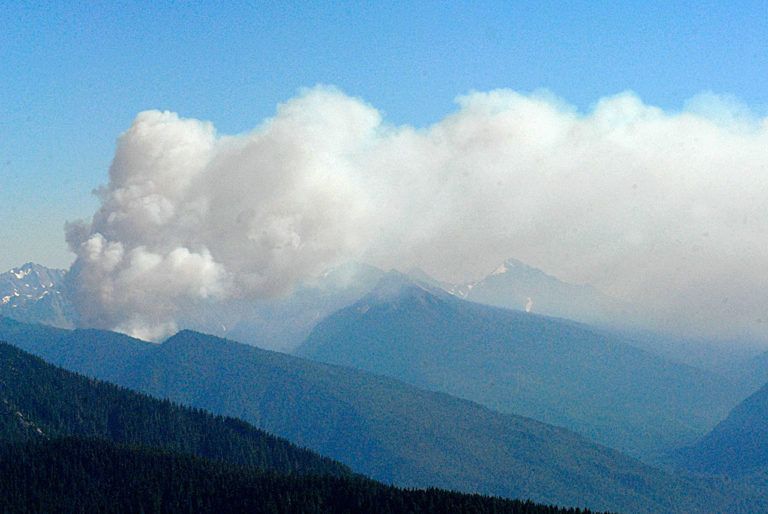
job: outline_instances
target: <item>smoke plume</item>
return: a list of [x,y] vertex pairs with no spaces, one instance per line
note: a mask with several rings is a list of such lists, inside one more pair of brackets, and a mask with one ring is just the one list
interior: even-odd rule
[[666,112],[626,93],[600,100],[586,115],[550,95],[501,90],[462,96],[454,113],[426,128],[389,125],[375,108],[332,88],[315,87],[279,106],[275,115],[248,133],[234,136],[218,135],[212,124],[156,110],[140,113],[118,142],[107,185],[97,191],[102,205],[90,221],[68,224],[67,239],[77,258],[73,267],[82,324],[115,329],[154,339],[174,330],[176,316],[187,301],[262,297],[287,292],[294,284],[345,260],[357,259],[388,268],[420,267],[442,279],[457,281],[479,277],[512,256],[573,282],[588,282],[624,300],[644,305],[661,327],[697,335],[767,337],[768,244],[768,119],[759,119],[730,100],[710,94],[695,98],[681,112]]

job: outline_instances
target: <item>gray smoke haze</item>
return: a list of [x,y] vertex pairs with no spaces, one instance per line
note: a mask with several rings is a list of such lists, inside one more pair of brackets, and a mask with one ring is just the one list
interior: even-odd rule
[[768,119],[758,119],[730,100],[709,94],[694,98],[683,111],[671,113],[646,104],[629,92],[603,99],[586,115],[548,94],[525,95],[506,90],[460,96],[457,111],[426,129],[388,125],[374,107],[331,88],[315,87],[279,106],[275,116],[243,136],[218,135],[211,124],[156,110],[140,113],[130,128],[120,136],[107,185],[97,191],[102,205],[89,223],[69,223],[66,237],[77,258],[74,265],[82,324],[120,330],[145,338],[158,338],[174,330],[177,312],[187,300],[262,297],[284,293],[298,282],[346,260],[358,259],[386,268],[421,267],[441,279],[460,281],[479,277],[513,256],[571,282],[586,282],[620,298],[643,306],[660,328],[695,335],[768,339],[768,237]]

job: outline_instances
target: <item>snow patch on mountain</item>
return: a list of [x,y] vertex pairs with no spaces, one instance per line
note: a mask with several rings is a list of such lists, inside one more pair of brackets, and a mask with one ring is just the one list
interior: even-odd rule
[[74,326],[74,312],[68,290],[65,270],[51,269],[31,262],[0,274],[0,316],[7,316],[21,321],[43,323],[68,328]]

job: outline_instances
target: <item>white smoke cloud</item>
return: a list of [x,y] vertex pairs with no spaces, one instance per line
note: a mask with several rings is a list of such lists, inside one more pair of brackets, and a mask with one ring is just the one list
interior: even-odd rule
[[670,113],[646,104],[629,92],[602,100],[586,115],[547,94],[524,95],[505,90],[470,94],[458,99],[459,110],[426,129],[386,125],[377,109],[333,89],[318,86],[279,106],[276,115],[246,135],[218,136],[211,124],[154,111],[141,113],[120,138],[107,185],[98,192],[102,205],[90,223],[69,225],[68,242],[77,255],[75,266],[83,323],[157,338],[174,328],[175,315],[187,300],[280,294],[299,281],[351,257],[402,270],[417,265],[449,281],[476,278],[511,255],[571,281],[591,283],[626,300],[646,305],[658,322],[689,333],[766,338],[766,300],[768,252],[768,119],[759,119],[730,99],[707,94],[692,100],[682,112]]

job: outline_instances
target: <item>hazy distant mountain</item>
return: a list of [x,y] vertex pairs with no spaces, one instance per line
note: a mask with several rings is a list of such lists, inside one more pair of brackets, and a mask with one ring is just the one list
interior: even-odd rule
[[305,357],[391,376],[412,384],[476,401],[504,412],[520,414],[573,429],[604,444],[645,457],[690,442],[714,426],[738,400],[732,385],[719,376],[669,361],[626,344],[622,339],[606,335],[576,322],[476,304],[415,283],[397,273],[389,273],[371,294],[320,322],[297,354]]
[[191,329],[218,335],[264,348],[289,351],[300,345],[316,324],[330,314],[356,301],[372,289],[385,273],[380,269],[360,263],[349,263],[329,270],[315,279],[306,281],[285,297],[245,300],[231,300],[219,303],[199,306],[181,317],[179,325]]
[[[635,346],[668,359],[704,369],[719,371],[760,352],[760,345],[753,341],[720,341],[701,338],[694,339],[656,331],[658,323],[639,307],[608,296],[591,286],[570,284],[515,259],[508,259],[492,273],[479,281],[457,284],[439,281],[419,269],[409,271],[408,276],[419,282],[442,289],[460,298],[479,303],[579,321],[607,331],[611,337],[621,337]],[[757,387],[768,378],[768,356],[766,362]]]
[[[305,281],[287,296],[262,299],[234,299],[180,304],[177,320],[179,326],[227,337],[264,348],[288,351],[293,349],[305,339],[315,324],[331,313],[354,302],[372,289],[384,273],[377,268],[359,263],[348,263],[329,270],[316,278]],[[66,271],[50,269],[32,262],[0,274],[0,315],[28,323],[39,323],[64,328],[77,327],[77,317],[71,288]]]
[[[52,352],[56,359],[87,366],[95,375],[109,377],[126,386],[219,413],[237,416],[297,443],[344,462],[359,471],[386,482],[410,486],[435,486],[557,503],[632,512],[704,512],[732,497],[723,484],[709,484],[690,478],[682,478],[648,467],[615,451],[596,445],[573,433],[518,416],[500,414],[470,402],[408,386],[395,380],[270,352],[189,331],[182,332],[160,345],[152,345],[107,332],[100,332],[101,343],[90,340],[80,347],[80,332],[56,330],[48,327],[29,327],[35,335],[25,336],[25,325],[6,320],[0,323],[0,336],[41,355]],[[94,351],[99,345],[110,348],[114,337],[118,337],[120,352]],[[88,354],[95,354],[100,367],[86,361]],[[125,351],[131,344],[138,349]]]
[[[620,329],[605,328],[604,330],[614,337],[619,337],[630,341],[632,345],[671,360],[731,377],[736,382],[743,383],[735,370],[756,356],[765,351],[765,345],[757,342],[743,339],[729,341],[687,337],[638,328],[628,328]],[[768,378],[767,374],[756,383],[744,389],[743,398],[758,388]]]
[[768,383],[734,408],[726,419],[721,422],[709,433],[694,445],[674,452],[673,456],[676,463],[685,468],[693,471],[734,476],[741,476],[760,471],[768,471]]
[[435,280],[421,270],[413,270],[407,274],[415,280],[438,287],[460,298],[479,303],[500,307],[537,313],[591,323],[614,324],[632,313],[629,306],[600,292],[589,285],[575,285],[564,282],[540,270],[515,259],[511,258],[503,262],[489,275],[478,281],[459,284],[452,284]]
[[756,391],[768,382],[768,352],[762,351],[756,355],[743,359],[720,370],[722,373],[732,377],[739,382],[748,393],[752,393]]
[[467,284],[456,284],[438,280],[433,277],[420,268],[413,268],[404,274],[413,281],[436,289],[440,289],[451,294],[462,298],[466,297]]
[[43,323],[54,326],[65,327],[72,327],[75,323],[75,311],[72,304],[66,281],[66,271],[48,268],[34,263],[28,263],[0,274],[0,316],[6,316],[22,321]]

